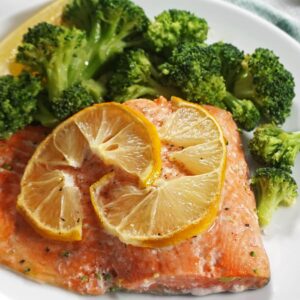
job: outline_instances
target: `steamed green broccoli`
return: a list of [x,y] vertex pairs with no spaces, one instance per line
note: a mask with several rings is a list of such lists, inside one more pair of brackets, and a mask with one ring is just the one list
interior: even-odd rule
[[179,45],[186,42],[195,42],[202,43],[206,40],[208,31],[208,25],[206,20],[202,19],[190,12],[182,10],[174,9],[169,9],[171,10],[164,11],[154,18],[156,19],[150,24],[145,36],[146,41],[152,50],[156,52],[163,52],[169,54],[175,48]]
[[285,119],[289,116],[293,99],[295,95],[294,90],[295,83],[292,75],[279,60],[279,58],[270,50],[261,48],[257,48],[252,55],[246,55],[244,60],[242,63],[243,70],[238,77],[234,85],[234,95],[239,98],[245,98],[253,101],[266,120],[279,124],[284,123]]
[[[67,117],[86,105],[100,101],[103,93],[102,84],[94,82],[94,87],[91,94],[85,87],[86,85],[90,86],[92,79],[87,76],[86,70],[89,63],[88,45],[85,33],[77,29],[71,29],[46,23],[40,23],[32,28],[24,35],[22,45],[18,48],[17,61],[25,65],[30,71],[39,73],[42,77],[45,83],[48,94],[48,102],[39,104],[43,111],[42,114],[49,108],[47,122],[43,122],[44,119],[38,115],[37,119],[45,125],[51,124],[58,120],[62,120],[62,116]],[[64,107],[64,114],[58,113],[58,107]],[[74,101],[73,106],[71,100],[73,96]],[[53,114],[53,120],[51,120],[51,114]],[[81,96],[79,90],[83,92]],[[81,98],[82,103],[79,103]]]
[[300,132],[287,132],[273,124],[264,124],[257,128],[252,139],[249,144],[250,151],[257,160],[269,166],[282,167],[280,168],[290,169],[294,164],[297,155],[300,150]]
[[143,34],[147,29],[149,21],[142,8],[138,6],[129,0],[74,0],[64,8],[63,19],[68,25],[74,26],[86,32],[88,44],[89,64],[86,71],[88,77],[94,77],[104,65],[111,61],[117,54],[122,53],[125,48],[135,46],[143,43]]
[[232,92],[233,85],[237,77],[240,73],[242,70],[242,62],[244,58],[244,52],[240,50],[235,46],[234,45],[229,43],[217,42],[218,43],[211,44],[210,47],[212,47],[218,54],[221,60],[221,74],[223,77],[225,81],[226,85],[228,91]]
[[9,75],[0,77],[0,139],[8,139],[12,134],[28,125],[33,121],[34,117],[33,117],[37,109],[38,96],[42,89],[40,79],[25,72],[16,77]]
[[174,49],[171,56],[168,61],[160,66],[161,72],[168,80],[169,84],[173,84],[181,90],[186,98],[191,101],[200,103],[209,104],[225,108],[225,106],[222,100],[226,94],[226,88],[223,77],[221,75],[221,62],[218,55],[216,53],[212,48],[196,44],[197,43],[185,43]]
[[259,112],[255,106],[250,100],[244,99],[238,99],[228,92],[227,93],[226,95],[223,99],[224,104],[225,102],[226,107],[232,114],[233,119],[236,121],[239,127],[247,131],[251,131],[252,130],[257,126],[259,122],[261,117]]
[[174,50],[171,57],[168,62],[160,66],[161,71],[168,80],[169,84],[172,84],[179,89],[187,100],[203,104],[208,104],[229,110],[240,127],[246,130],[252,130],[257,124],[260,118],[258,111],[252,102],[238,99],[231,94],[226,89],[226,85],[222,73],[222,62],[219,54],[213,47],[200,45],[193,43],[186,43]]
[[131,50],[123,54],[119,59],[116,65],[114,73],[108,83],[109,97],[115,101],[122,102],[129,99],[133,99],[141,97],[156,97],[162,95],[168,98],[174,95],[179,95],[179,92],[169,86],[164,85],[162,81],[162,77],[147,53],[141,49]]
[[40,74],[48,94],[38,104],[38,110],[35,118],[44,125],[53,125],[83,108],[96,102],[101,102],[106,91],[104,83],[96,77],[105,77],[102,67],[108,64],[112,58],[123,51],[126,47],[130,47],[142,41],[144,32],[148,24],[148,19],[142,9],[128,0],[74,0],[64,8],[64,21],[71,27],[53,25],[46,23],[40,23],[32,28],[24,35],[22,45],[18,48],[17,61],[21,63],[31,72]]
[[292,205],[295,201],[298,195],[297,190],[297,185],[295,181],[290,174],[290,173],[281,169],[273,168],[259,168],[251,179],[251,184],[254,190],[256,198],[257,204],[257,211],[259,222],[261,226],[265,226],[269,224],[271,220],[273,214],[278,206],[288,206]]
[[[240,73],[242,69],[242,62],[245,54],[233,45],[229,43],[218,42],[208,46],[213,48],[219,56],[221,61],[221,74],[224,79],[226,86],[227,91],[232,91],[233,85],[235,80]],[[260,120],[260,114],[258,110],[255,106],[250,100],[244,99],[238,99],[228,92],[223,100],[226,106],[232,113],[233,117],[239,125],[242,128],[248,131],[252,130],[256,127]]]
[[37,72],[46,79],[46,83],[49,94],[49,98],[52,100],[60,96],[61,92],[83,78],[83,73],[86,67],[87,60],[85,34],[79,30],[66,28],[61,26],[57,26],[47,23],[41,23],[29,29],[27,33],[23,37],[23,43],[19,46],[17,56],[17,61],[23,64],[33,72]]
[[51,105],[49,102],[47,92],[44,88],[38,98],[37,105],[37,109],[33,116],[34,120],[35,121],[44,126],[50,128],[54,127],[59,124],[60,120],[56,117],[54,116]]
[[80,84],[74,84],[69,88],[63,91],[61,95],[60,96],[62,100],[61,101],[57,101],[56,105],[53,105],[52,109],[55,116],[60,120],[62,120],[75,113],[86,107],[91,105],[95,103],[94,99],[93,99],[88,91]]

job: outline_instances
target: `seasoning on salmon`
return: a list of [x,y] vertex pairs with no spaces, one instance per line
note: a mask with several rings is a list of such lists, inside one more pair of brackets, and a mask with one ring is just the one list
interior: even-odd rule
[[[142,248],[124,244],[119,239],[108,234],[101,228],[91,205],[89,195],[89,186],[102,176],[105,170],[100,161],[93,157],[84,163],[82,167],[73,174],[82,194],[83,220],[83,240],[79,242],[61,242],[43,238],[32,229],[16,211],[15,206],[20,189],[20,180],[25,167],[37,144],[45,137],[46,131],[42,128],[30,127],[14,135],[9,141],[0,143],[0,215],[0,263],[35,280],[60,286],[82,294],[96,295],[120,289],[138,292],[191,294],[200,295],[225,291],[239,291],[262,287],[268,282],[270,274],[268,260],[263,246],[255,209],[255,200],[248,182],[248,169],[245,159],[238,130],[230,114],[218,108],[208,106],[204,107],[215,117],[223,130],[227,143],[227,160],[225,177],[219,214],[212,227],[204,233],[184,241],[178,245],[161,248]],[[173,109],[163,97],[155,101],[139,99],[126,102],[130,107],[139,110],[156,126],[161,127]],[[162,176],[172,173],[172,164],[164,158]],[[181,173],[174,168],[177,177]]]

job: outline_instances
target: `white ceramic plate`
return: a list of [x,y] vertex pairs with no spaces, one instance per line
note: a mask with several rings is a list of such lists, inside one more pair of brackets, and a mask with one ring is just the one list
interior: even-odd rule
[[[150,18],[165,9],[172,8],[177,8],[190,10],[202,17],[206,18],[211,28],[209,36],[210,41],[222,40],[230,42],[247,51],[251,51],[258,47],[266,47],[274,50],[288,69],[293,73],[296,81],[296,97],[291,116],[285,124],[285,128],[289,130],[300,130],[300,46],[297,42],[269,23],[249,13],[222,1],[212,0],[136,0],[137,3],[144,7]],[[280,300],[284,299],[295,300],[300,300],[300,286],[299,282],[300,268],[300,201],[291,209],[280,209],[276,214],[264,235],[265,246],[270,259],[272,275],[271,281],[264,289],[236,294],[224,294],[202,297],[202,299],[217,300],[225,299],[242,300],[256,299],[261,300]],[[0,300],[41,300],[71,300],[96,299],[93,297],[82,297],[55,287],[34,283],[0,267]],[[43,0],[1,0],[0,17],[0,39],[35,12],[51,1]],[[178,296],[170,297],[127,294],[101,296],[101,299],[155,299],[192,299],[187,296]],[[300,156],[297,162],[294,172],[295,178],[300,186]]]

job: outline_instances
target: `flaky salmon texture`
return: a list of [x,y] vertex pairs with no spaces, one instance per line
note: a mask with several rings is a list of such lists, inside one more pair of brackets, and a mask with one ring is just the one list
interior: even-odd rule
[[[142,248],[124,244],[119,239],[108,234],[101,228],[91,205],[89,195],[89,186],[98,179],[101,173],[93,162],[88,162],[75,174],[77,183],[83,195],[82,203],[84,215],[83,240],[79,242],[60,242],[43,238],[30,227],[17,212],[15,207],[20,188],[20,180],[27,162],[37,146],[48,133],[46,129],[39,127],[29,127],[13,136],[8,142],[0,141],[0,163],[3,167],[0,172],[0,263],[36,281],[52,284],[83,294],[99,295],[118,289],[137,292],[188,294],[200,295],[226,291],[235,292],[262,287],[269,281],[270,274],[268,259],[262,243],[257,217],[255,211],[255,200],[249,185],[248,170],[236,125],[228,112],[211,106],[204,106],[220,124],[227,142],[227,164],[219,214],[212,227],[204,233],[184,241],[177,245],[161,248]],[[163,97],[154,101],[140,99],[128,101],[127,105],[141,112],[159,128],[171,113],[171,106]],[[163,167],[170,168],[170,162],[164,160]]]

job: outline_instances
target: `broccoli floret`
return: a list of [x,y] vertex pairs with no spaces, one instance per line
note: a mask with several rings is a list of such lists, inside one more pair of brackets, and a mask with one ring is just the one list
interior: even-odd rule
[[234,119],[242,129],[251,130],[256,126],[260,118],[259,113],[253,103],[247,100],[242,100],[238,99],[228,92],[222,75],[222,62],[219,53],[213,47],[209,47],[192,43],[186,43],[174,50],[169,61],[161,66],[162,73],[168,78],[169,83],[173,84],[180,89],[186,99],[193,102],[212,105],[229,110],[232,114]]
[[16,77],[9,75],[0,77],[0,139],[8,139],[12,134],[28,125],[33,121],[33,117],[37,109],[38,95],[42,89],[40,79],[25,72]]
[[193,42],[203,43],[207,39],[208,27],[207,21],[203,19],[190,12],[182,10],[175,9],[171,9],[163,12],[154,18],[155,19],[149,26],[147,31],[145,35],[146,41],[149,45],[151,49],[157,52],[163,52],[167,54],[171,53],[174,48],[183,43],[188,42]]
[[260,225],[263,227],[269,224],[271,220],[272,216],[274,212],[278,206],[288,206],[292,205],[295,201],[298,195],[297,190],[297,185],[295,181],[290,174],[290,173],[284,170],[275,168],[259,168],[251,179],[251,184],[254,190],[256,198],[257,204],[257,212],[259,220]]
[[82,109],[95,103],[94,99],[88,91],[80,84],[74,84],[69,88],[63,91],[61,95],[62,100],[58,99],[56,101],[57,104],[53,106],[53,110],[54,116],[61,120],[62,120]]
[[221,75],[221,62],[218,55],[216,53],[212,48],[192,43],[186,43],[181,45],[173,51],[172,55],[168,61],[160,66],[161,71],[168,80],[169,83],[174,85],[180,89],[184,93],[184,97],[191,101],[206,104],[214,105],[225,108],[225,106],[222,100],[226,94],[226,89],[223,77]]
[[85,31],[91,36],[97,34],[97,30],[98,24],[94,21],[98,5],[99,0],[84,0],[86,1],[78,0],[70,0],[68,4],[64,8],[62,18],[64,25],[68,25],[72,28],[74,26],[79,29]]
[[86,68],[87,57],[86,53],[87,47],[84,33],[76,29],[69,29],[65,27],[52,25],[47,23],[40,23],[32,28],[24,35],[22,45],[18,48],[17,61],[28,67],[31,71],[40,73],[45,78],[50,100],[60,96],[64,90],[83,79],[83,74]]
[[234,82],[240,73],[242,69],[242,62],[244,58],[244,52],[240,50],[236,47],[233,45],[229,43],[218,42],[211,45],[209,46],[211,47],[219,54],[221,61],[222,64],[221,69],[221,73],[224,79],[226,84],[227,90],[231,92],[232,91]]
[[[233,45],[228,43],[219,42],[211,45],[209,47],[213,48],[219,56],[221,61],[221,74],[225,81],[227,91],[231,91],[235,80],[243,68],[241,64],[245,54]],[[260,114],[258,110],[255,106],[250,100],[244,99],[238,99],[229,92],[227,93],[223,100],[227,108],[232,114],[234,119],[237,123],[239,127],[249,131],[253,130],[256,127],[260,120]]]
[[260,114],[258,110],[254,104],[249,100],[244,99],[242,100],[236,98],[231,94],[228,92],[226,96],[225,96],[223,100],[227,108],[232,114],[233,118],[237,123],[239,127],[247,131],[250,131],[254,129],[258,124],[260,120]]
[[234,85],[234,93],[236,97],[252,100],[266,120],[278,124],[284,123],[285,119],[289,116],[293,99],[295,95],[294,91],[295,83],[292,75],[279,60],[279,59],[271,50],[259,48],[251,55],[246,55],[244,60],[242,63],[243,70],[238,77]]
[[[92,103],[101,101],[104,92],[101,84],[94,82],[92,88],[90,82],[92,81],[87,75],[86,70],[89,64],[88,44],[85,33],[77,29],[54,25],[46,23],[40,23],[32,28],[24,35],[22,45],[18,48],[17,61],[24,64],[31,72],[37,72],[42,76],[45,83],[48,94],[48,101],[45,96],[39,103],[38,107],[39,109],[36,115],[36,120],[40,121],[43,125],[55,124],[64,118],[76,112],[75,108],[82,108]],[[64,113],[57,113],[62,106]],[[90,98],[87,102],[87,96],[88,92]],[[83,86],[79,91],[78,86]],[[70,108],[69,113],[66,108]],[[83,99],[80,105],[80,99]],[[87,87],[85,91],[83,87]],[[82,95],[78,94],[82,91]],[[72,103],[72,96],[74,103]]]
[[90,63],[86,71],[88,77],[93,77],[99,70],[103,66],[109,62],[114,57],[126,48],[138,45],[144,41],[143,34],[148,27],[149,21],[142,8],[138,6],[129,0],[73,0],[70,4],[66,6],[63,14],[63,18],[66,23],[86,31],[88,39]]
[[250,140],[249,146],[250,150],[253,155],[258,161],[267,165],[289,169],[293,166],[297,155],[300,150],[300,132],[287,132],[273,124],[264,124],[257,128],[255,132],[252,140]]
[[126,100],[138,98],[143,96],[152,98],[157,97],[162,95],[168,98],[174,95],[179,95],[178,91],[171,87],[167,86],[162,83],[162,77],[147,53],[141,49],[131,50],[120,57],[118,62],[117,62],[115,70],[111,78],[108,83],[109,94],[109,98],[115,101],[122,102]]
[[94,80],[90,79],[90,80],[83,81],[72,85],[61,93],[60,96],[53,99],[51,107],[54,115],[58,120],[62,120],[84,108],[91,105],[102,101],[102,96],[107,92],[103,85],[98,82]]

